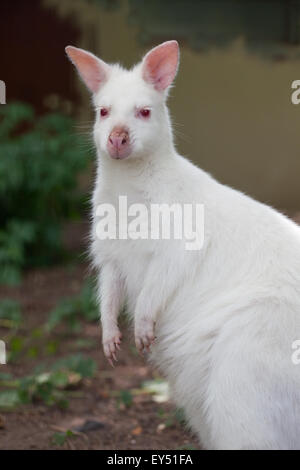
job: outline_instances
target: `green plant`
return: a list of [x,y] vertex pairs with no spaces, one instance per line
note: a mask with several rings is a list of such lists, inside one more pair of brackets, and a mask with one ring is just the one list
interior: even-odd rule
[[19,280],[22,268],[29,266],[44,265],[58,261],[64,253],[61,241],[61,229],[63,220],[78,217],[83,205],[83,198],[76,190],[78,173],[86,167],[88,159],[82,148],[79,136],[74,133],[72,119],[59,114],[50,114],[39,117],[35,116],[32,106],[22,103],[14,103],[0,107],[0,261],[1,265],[0,282],[13,284]]
[[69,370],[80,375],[83,378],[88,378],[92,377],[95,373],[97,365],[94,360],[81,354],[74,354],[66,357],[57,361],[52,367],[52,371],[65,370]]
[[7,298],[0,301],[0,326],[10,328],[18,328],[22,321],[22,317],[20,303],[12,299]]
[[41,367],[32,374],[18,379],[14,379],[9,376],[0,376],[0,387],[5,389],[0,392],[0,409],[12,409],[19,405],[39,401],[49,406],[56,405],[64,408],[68,406],[68,396],[71,392],[69,390],[79,386],[84,378],[90,378],[95,374],[96,364],[94,360],[79,354],[66,357],[58,361],[50,368]]
[[99,309],[97,305],[92,279],[88,279],[84,285],[79,295],[64,299],[50,312],[49,318],[46,327],[48,331],[50,331],[63,322],[66,322],[69,328],[73,330],[78,330],[80,326],[80,320],[93,321],[99,319]]
[[130,390],[124,389],[122,390],[120,390],[117,395],[117,403],[118,407],[123,406],[126,408],[130,407],[131,406],[133,402],[133,398],[132,393]]
[[68,440],[68,439],[73,437],[76,435],[70,430],[65,431],[67,432],[58,432],[54,433],[51,439],[51,445],[58,446],[63,446]]

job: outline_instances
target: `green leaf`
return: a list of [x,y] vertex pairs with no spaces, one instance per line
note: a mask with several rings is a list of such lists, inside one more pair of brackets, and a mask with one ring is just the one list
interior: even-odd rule
[[70,430],[65,431],[67,432],[57,432],[53,434],[51,441],[52,445],[61,446],[65,444],[68,438],[70,438],[74,436],[75,434]]
[[9,345],[10,351],[14,353],[18,353],[22,351],[24,344],[24,340],[22,337],[14,336],[15,337],[11,338]]
[[0,372],[0,381],[7,381],[12,379],[12,374],[8,373],[4,373]]
[[22,318],[20,303],[12,299],[6,298],[8,299],[2,299],[0,302],[0,319],[10,320],[11,321],[13,326],[18,326],[21,324]]
[[132,405],[133,401],[132,392],[131,394],[130,390],[120,390],[119,395],[118,403],[119,402],[126,406],[124,407],[129,407]]
[[48,355],[53,355],[57,352],[58,346],[58,341],[54,340],[48,341],[45,347],[45,353]]
[[50,380],[54,387],[63,388],[64,388],[68,385],[69,381],[69,376],[67,372],[61,371],[58,370],[58,371],[53,372],[50,377]]
[[11,265],[7,265],[3,264],[1,268],[0,275],[0,284],[8,285],[10,286],[14,286],[19,284],[21,279],[21,272],[20,267]]
[[71,355],[56,362],[53,366],[53,370],[69,370],[78,373],[82,378],[88,377],[92,377],[95,373],[97,366],[96,362],[92,358],[86,357],[81,354],[74,354],[76,355]]
[[93,284],[90,278],[84,285],[79,295],[61,300],[55,308],[50,312],[46,327],[47,331],[51,331],[65,321],[73,331],[79,328],[81,320],[94,321],[99,319],[99,308],[97,304]]
[[36,346],[31,346],[28,350],[27,352],[27,356],[31,358],[36,358],[38,356],[38,352],[39,352],[37,347]]
[[10,409],[14,408],[20,404],[19,395],[17,391],[18,390],[6,390],[0,392],[0,409]]

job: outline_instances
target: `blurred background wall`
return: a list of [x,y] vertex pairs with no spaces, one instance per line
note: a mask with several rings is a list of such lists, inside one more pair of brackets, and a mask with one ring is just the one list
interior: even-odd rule
[[185,0],[52,0],[10,1],[2,0],[0,20],[0,79],[5,80],[7,87],[7,103],[16,99],[32,103],[40,114],[50,109],[76,115],[79,126],[89,126],[93,118],[89,95],[79,80],[64,54],[64,45],[71,44],[91,50],[108,62],[118,61],[125,66],[130,66],[140,59],[145,51],[164,40],[177,39],[181,47],[181,64],[179,73],[169,101],[179,151],[220,180],[280,209],[294,211],[300,209],[300,107],[291,103],[291,82],[300,78],[300,2],[284,0],[251,1],[247,0],[199,1]]

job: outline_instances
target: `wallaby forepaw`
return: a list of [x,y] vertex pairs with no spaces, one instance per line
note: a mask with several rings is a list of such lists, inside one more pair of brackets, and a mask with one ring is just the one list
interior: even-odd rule
[[145,351],[149,351],[151,346],[155,340],[155,333],[154,331],[155,327],[155,323],[152,319],[144,318],[136,322],[135,329],[135,342],[137,350],[141,355]]
[[116,357],[117,352],[120,348],[120,347],[122,336],[121,332],[118,330],[119,331],[113,333],[112,335],[108,335],[108,336],[104,335],[103,340],[103,345],[104,353],[108,361],[113,368],[114,366],[114,361],[118,362],[117,361],[117,355]]

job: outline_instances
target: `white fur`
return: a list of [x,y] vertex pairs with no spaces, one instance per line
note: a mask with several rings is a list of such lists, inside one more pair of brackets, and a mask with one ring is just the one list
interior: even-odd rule
[[[96,119],[94,134],[98,155],[98,171],[93,201],[94,208],[105,201],[117,205],[119,195],[127,195],[129,203],[174,202],[200,202],[205,206],[205,242],[202,250],[187,252],[182,241],[124,240],[100,241],[93,235],[92,251],[95,265],[102,270],[101,290],[103,338],[106,355],[115,354],[114,344],[119,336],[117,316],[124,301],[133,319],[137,340],[151,334],[154,322],[156,339],[149,357],[169,381],[175,402],[184,409],[188,423],[205,449],[300,449],[300,365],[294,365],[291,360],[293,340],[300,338],[300,228],[278,212],[219,182],[178,154],[173,144],[172,131],[166,103],[166,93],[159,92],[142,79],[141,64],[130,71],[111,65],[109,79],[94,96],[95,107],[109,106],[111,115],[101,123]],[[114,125],[129,126],[133,147],[133,154],[125,160],[114,160],[109,157],[106,148],[107,138]],[[151,106],[152,116],[149,122],[138,120],[132,110],[137,106]]]

